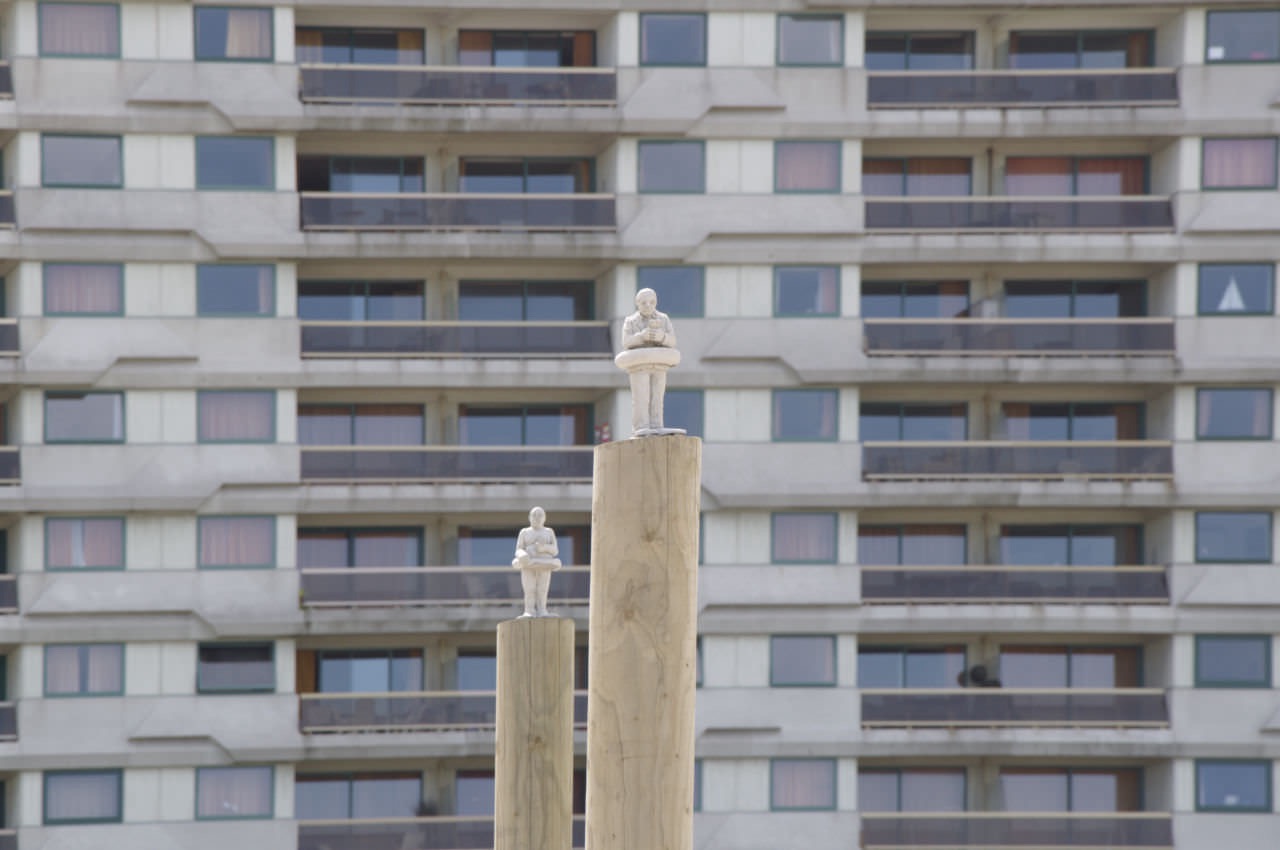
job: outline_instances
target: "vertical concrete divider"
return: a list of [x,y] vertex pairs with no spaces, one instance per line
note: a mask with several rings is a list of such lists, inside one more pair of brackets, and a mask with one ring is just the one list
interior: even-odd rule
[[571,619],[530,617],[501,622],[498,626],[495,768],[495,850],[570,850],[572,839],[573,730],[573,666],[574,624]]
[[701,462],[701,440],[691,437],[672,435],[625,440],[596,447],[594,470],[589,642],[586,828],[586,850],[691,850],[696,666],[697,569]]

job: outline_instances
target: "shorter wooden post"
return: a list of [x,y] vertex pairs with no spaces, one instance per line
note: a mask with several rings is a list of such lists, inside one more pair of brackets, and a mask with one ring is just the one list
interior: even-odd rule
[[571,619],[549,617],[511,619],[498,625],[495,770],[495,850],[569,850],[572,840],[573,725],[573,659],[574,625]]

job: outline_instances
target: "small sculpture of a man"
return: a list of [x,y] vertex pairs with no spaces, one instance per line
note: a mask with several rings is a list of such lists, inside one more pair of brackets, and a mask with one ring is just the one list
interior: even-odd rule
[[521,617],[542,617],[551,616],[547,609],[547,603],[551,571],[560,569],[561,561],[557,558],[558,547],[554,531],[545,525],[545,511],[540,507],[533,507],[529,514],[530,525],[519,532],[512,567],[520,570],[524,599],[524,611]]
[[[664,402],[668,367],[674,363],[667,362],[628,368],[632,398],[632,417],[633,435],[664,432]],[[677,344],[673,326],[668,316],[656,309],[657,296],[653,289],[643,288],[636,293],[635,300],[637,311],[626,318],[623,325],[622,342],[624,350],[645,349],[675,349]]]

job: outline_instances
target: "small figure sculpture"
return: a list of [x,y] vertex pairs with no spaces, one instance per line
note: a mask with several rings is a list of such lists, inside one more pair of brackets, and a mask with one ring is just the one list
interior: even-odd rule
[[686,433],[683,429],[665,428],[663,423],[667,370],[680,362],[680,353],[676,349],[676,338],[673,326],[668,316],[656,309],[657,296],[653,289],[645,288],[638,291],[635,297],[637,311],[626,318],[623,325],[622,336],[623,351],[615,357],[615,364],[628,371],[632,397],[632,437]]
[[551,572],[560,569],[561,561],[557,558],[558,548],[554,531],[545,525],[545,510],[535,506],[529,513],[530,526],[519,531],[512,567],[520,570],[524,599],[524,611],[521,617],[543,617],[552,616],[547,609],[547,602]]

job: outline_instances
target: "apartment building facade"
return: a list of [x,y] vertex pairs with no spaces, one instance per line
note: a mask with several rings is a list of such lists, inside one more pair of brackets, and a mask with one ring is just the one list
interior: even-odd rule
[[629,435],[626,381],[610,360],[636,288],[651,286],[678,328],[684,362],[669,375],[668,421],[704,438],[695,844],[708,850],[1026,846],[1270,850],[1280,841],[1280,574],[1274,528],[1280,501],[1276,272],[1280,259],[1280,8],[1273,3],[811,2],[472,2],[14,2],[0,3],[0,86],[3,444],[0,448],[0,850],[82,847],[301,850],[471,850],[492,845],[494,627],[520,610],[510,551],[531,505],[545,506],[566,566],[553,580],[551,607],[579,624],[577,685],[585,690],[592,444]]

